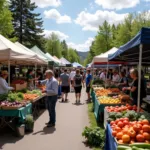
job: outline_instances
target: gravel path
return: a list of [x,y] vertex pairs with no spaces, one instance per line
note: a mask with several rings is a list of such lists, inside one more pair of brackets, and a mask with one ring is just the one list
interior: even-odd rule
[[55,128],[46,128],[44,123],[48,121],[48,112],[46,111],[39,117],[35,123],[34,132],[25,136],[24,138],[20,139],[10,135],[0,135],[0,149],[7,150],[90,150],[90,148],[86,147],[83,142],[84,140],[81,135],[83,128],[89,124],[87,112],[86,96],[85,89],[83,89],[82,92],[81,105],[74,105],[75,99],[74,93],[69,93],[69,102],[67,103],[61,103],[59,98],[57,103],[57,107],[56,109],[57,115],[57,119]]

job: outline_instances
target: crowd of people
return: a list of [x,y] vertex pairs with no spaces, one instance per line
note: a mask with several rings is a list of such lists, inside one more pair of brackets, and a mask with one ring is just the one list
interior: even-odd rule
[[[49,112],[49,121],[45,124],[49,127],[55,126],[56,119],[56,115],[55,108],[58,97],[58,89],[60,84],[61,86],[61,94],[62,102],[67,102],[68,100],[68,93],[70,92],[74,92],[75,94],[75,103],[80,103],[81,99],[81,93],[82,87],[86,86],[87,100],[90,101],[90,95],[91,81],[97,79],[97,78],[106,82],[112,83],[128,94],[130,93],[133,100],[133,104],[137,105],[138,93],[138,73],[137,69],[132,69],[128,71],[130,72],[122,71],[119,74],[117,70],[113,70],[109,69],[107,73],[107,69],[97,69],[92,72],[88,69],[76,69],[78,68],[66,69],[67,68],[59,70],[54,70],[54,73],[51,69],[44,72],[43,74],[39,68],[36,72],[36,79],[35,76],[35,72],[32,70],[30,68],[26,74],[26,79],[28,83],[28,89],[32,90],[36,84],[44,84],[46,85],[46,89],[41,92],[46,93],[47,97],[47,108]],[[0,94],[4,94],[8,93],[9,90],[13,90],[14,89],[7,84],[8,73],[6,70],[2,70],[0,74]],[[142,104],[142,98],[146,97],[146,80],[145,80],[143,72],[141,72],[142,77],[141,80],[141,87],[140,92],[141,90],[140,98]]]

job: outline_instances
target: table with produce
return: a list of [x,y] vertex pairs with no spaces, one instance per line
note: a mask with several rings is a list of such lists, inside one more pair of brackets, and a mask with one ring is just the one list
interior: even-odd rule
[[[15,130],[15,126],[16,126],[19,124],[23,124],[25,120],[27,115],[32,113],[33,115],[34,113],[35,112],[40,110],[37,107],[37,102],[46,96],[44,95],[46,94],[41,94],[43,93],[39,90],[27,91],[28,90],[23,90],[19,92],[10,92],[7,94],[1,94],[0,97],[0,128],[4,128],[2,127],[8,126],[14,130]],[[44,101],[44,105],[45,107],[45,103]]]
[[130,97],[127,95],[123,93],[122,94],[118,88],[110,88],[106,89],[102,87],[93,87],[92,98],[96,98],[93,100],[94,106],[94,113],[97,120],[98,121],[102,121],[104,120],[103,116],[104,118],[104,108],[107,106],[117,106],[115,105],[120,106],[122,104],[127,103],[125,102],[130,101]]
[[107,116],[107,121],[108,121],[106,129],[106,133],[105,150],[130,150],[143,150],[145,149],[150,150],[150,121],[150,114],[140,109],[140,112],[137,112],[137,106],[132,106],[128,104],[127,105],[123,106],[125,105],[119,106],[121,107],[115,106],[105,107],[105,111],[108,113]]

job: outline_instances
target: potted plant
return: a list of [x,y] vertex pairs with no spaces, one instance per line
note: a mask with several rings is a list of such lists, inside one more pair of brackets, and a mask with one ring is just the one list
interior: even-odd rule
[[27,115],[25,121],[25,130],[28,132],[32,132],[34,128],[34,120],[32,115]]

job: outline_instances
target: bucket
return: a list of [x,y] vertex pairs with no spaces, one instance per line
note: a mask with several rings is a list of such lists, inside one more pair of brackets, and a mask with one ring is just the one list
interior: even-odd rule
[[23,137],[25,134],[25,125],[23,124],[21,125],[16,128],[17,132],[17,134],[19,137]]

